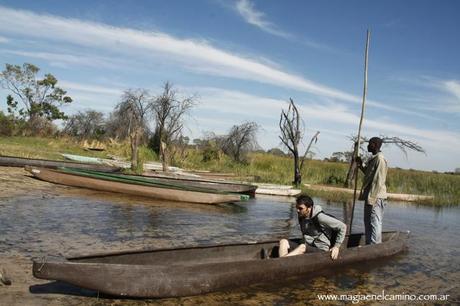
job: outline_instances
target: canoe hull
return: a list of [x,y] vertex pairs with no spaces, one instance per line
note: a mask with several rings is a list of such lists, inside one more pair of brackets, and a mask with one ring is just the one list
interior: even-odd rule
[[254,197],[256,192],[257,186],[249,184],[241,184],[229,182],[221,181],[216,181],[203,179],[193,178],[186,178],[170,177],[163,175],[150,174],[141,177],[152,178],[161,182],[170,182],[174,183],[175,182],[191,186],[203,188],[207,188],[222,192],[228,192],[245,194]]
[[[35,277],[52,280],[61,280],[85,288],[102,292],[110,295],[153,298],[187,296],[201,294],[219,290],[278,280],[285,278],[333,269],[343,265],[386,257],[396,254],[404,249],[409,233],[393,232],[394,237],[390,240],[378,245],[344,248],[341,252],[339,259],[334,261],[330,259],[329,253],[316,251],[302,255],[282,258],[263,259],[257,258],[260,253],[261,248],[269,248],[274,246],[277,242],[268,242],[244,245],[234,245],[177,249],[173,250],[142,251],[138,253],[130,253],[110,255],[106,258],[94,257],[87,257],[73,258],[68,261],[43,263],[33,262],[33,273]],[[162,256],[166,259],[166,263],[159,264]],[[202,255],[201,263],[193,262]],[[248,254],[254,258],[242,258]]]
[[240,195],[231,195],[215,194],[202,192],[188,191],[150,186],[146,186],[110,181],[64,173],[56,171],[44,169],[33,169],[31,172],[35,177],[48,182],[70,186],[86,188],[95,190],[128,194],[139,196],[149,197],[162,200],[206,204],[213,204],[228,203],[240,201]]

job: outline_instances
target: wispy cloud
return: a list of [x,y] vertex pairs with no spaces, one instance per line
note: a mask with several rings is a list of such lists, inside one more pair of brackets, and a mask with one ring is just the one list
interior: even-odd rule
[[271,22],[267,20],[265,13],[257,10],[251,0],[238,0],[233,7],[238,13],[248,23],[258,28],[263,31],[271,34],[308,47],[334,53],[338,51],[324,44],[316,42],[310,39],[300,38],[293,34],[280,30],[278,26]]
[[[198,92],[201,97],[202,102],[198,107],[203,110],[212,110],[217,117],[222,111],[222,118],[245,118],[250,113],[253,120],[261,121],[272,122],[271,126],[277,126],[281,109],[286,107],[286,101],[278,99],[250,94],[244,92],[224,89],[220,88],[202,87],[184,88],[184,90],[192,92]],[[313,124],[322,131],[334,135],[350,135],[355,132],[356,126],[359,121],[359,116],[344,106],[336,103],[330,103],[326,105],[312,103],[298,102],[298,107],[301,114],[302,118],[308,118],[309,124]],[[364,122],[366,133],[393,135],[397,135],[401,137],[406,137],[412,140],[426,144],[439,147],[448,147],[454,145],[460,147],[460,134],[443,130],[427,129],[401,124],[390,120],[377,117],[369,118]],[[338,127],[335,131],[332,127]],[[273,139],[278,137],[272,135]]]
[[[113,27],[108,25],[74,19],[69,19],[48,15],[42,15],[27,11],[10,9],[0,6],[0,33],[34,38],[54,44],[63,43],[73,46],[85,47],[94,50],[98,53],[102,50],[112,55],[116,54],[138,59],[143,58],[148,62],[161,62],[166,60],[196,72],[253,81],[296,90],[319,96],[357,104],[361,103],[361,97],[313,81],[304,77],[285,71],[281,68],[261,62],[256,59],[232,53],[212,46],[204,41],[197,41],[189,39],[180,39],[161,32],[146,32],[127,28]],[[369,100],[367,104],[382,109],[402,113],[425,116],[415,111],[390,106],[374,100]],[[66,57],[68,61],[73,59]]]
[[58,85],[65,90],[72,98],[74,102],[68,105],[68,110],[75,111],[83,110],[91,108],[91,109],[107,113],[111,112],[119,101],[124,89],[119,87],[111,86],[98,85],[68,81],[64,79],[59,81]]
[[264,13],[256,10],[253,3],[249,0],[239,0],[235,3],[235,7],[237,11],[244,19],[248,23],[257,27],[263,31],[267,32],[271,34],[285,38],[292,38],[291,34],[284,32],[280,30],[271,22],[267,21]]
[[450,80],[448,81],[444,81],[443,84],[446,90],[455,97],[456,97],[458,103],[460,104],[460,81]]
[[157,61],[162,56],[196,71],[255,81],[283,87],[291,88],[317,95],[325,96],[351,102],[359,102],[360,98],[344,92],[315,82],[305,78],[282,70],[260,62],[254,59],[234,54],[214,47],[205,42],[186,39],[179,39],[160,32],[146,32],[125,28],[119,28],[97,23],[46,15],[39,15],[31,12],[0,7],[0,32],[37,38],[93,48],[100,49],[111,52],[141,56],[145,56]]
[[5,43],[9,42],[9,39],[5,37],[1,36],[0,37],[0,43]]
[[43,52],[35,52],[16,50],[11,50],[5,49],[0,51],[2,53],[17,55],[25,57],[40,59],[49,61],[51,65],[62,67],[66,67],[68,65],[74,65],[90,67],[99,68],[103,68],[118,69],[121,63],[110,58],[105,58],[97,56],[92,55],[72,54],[65,53]]
[[460,81],[452,79],[443,79],[425,75],[421,76],[403,77],[400,76],[391,78],[394,81],[409,85],[411,90],[405,90],[398,98],[409,101],[417,102],[420,109],[442,113],[460,113]]
[[61,86],[67,90],[69,90],[77,92],[83,92],[87,93],[104,95],[119,96],[122,94],[124,89],[120,88],[102,86],[90,84],[80,83],[63,80],[59,82],[60,86]]
[[441,87],[445,92],[448,97],[447,99],[443,99],[443,107],[441,107],[445,110],[443,111],[460,114],[460,81],[454,80],[445,80],[441,82]]

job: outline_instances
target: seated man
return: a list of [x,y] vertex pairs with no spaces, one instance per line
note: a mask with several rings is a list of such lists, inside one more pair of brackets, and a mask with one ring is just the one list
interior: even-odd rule
[[337,259],[339,254],[339,249],[346,235],[346,225],[341,221],[332,216],[325,214],[320,205],[314,205],[313,200],[307,195],[303,194],[296,198],[296,206],[300,225],[303,236],[304,243],[300,245],[286,239],[280,240],[279,253],[280,257],[297,255],[305,253],[307,244],[315,247],[324,251],[331,251],[331,259]]

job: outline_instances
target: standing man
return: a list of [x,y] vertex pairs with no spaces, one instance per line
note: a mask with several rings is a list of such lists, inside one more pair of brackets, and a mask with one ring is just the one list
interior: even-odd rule
[[371,158],[364,167],[360,157],[357,157],[357,162],[358,166],[364,173],[363,185],[360,193],[359,200],[365,201],[364,208],[364,222],[365,228],[366,244],[376,244],[382,242],[382,222],[384,213],[384,209],[386,204],[385,200],[387,197],[386,189],[387,163],[381,151],[380,150],[383,142],[381,138],[377,137],[372,137],[369,141],[367,150],[373,154],[372,158]]

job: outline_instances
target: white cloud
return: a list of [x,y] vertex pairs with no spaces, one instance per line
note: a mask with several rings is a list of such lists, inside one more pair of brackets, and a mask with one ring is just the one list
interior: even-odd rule
[[[233,118],[232,122],[237,123],[243,121],[234,119],[251,117],[253,121],[269,123],[273,126],[277,126],[281,109],[286,107],[286,101],[260,96],[253,95],[239,91],[228,90],[220,88],[202,87],[182,88],[190,92],[198,92],[202,102],[197,108],[212,110],[217,118],[220,115],[226,119]],[[350,112],[346,106],[335,103],[322,104],[297,102],[298,107],[302,118],[308,119],[307,125],[312,129],[319,129],[324,133],[336,135],[350,135],[356,132],[359,116]],[[373,134],[377,135],[384,134],[390,136],[396,135],[433,146],[448,148],[455,146],[460,148],[460,134],[441,130],[423,129],[407,125],[403,125],[386,119],[378,118],[366,118],[363,128],[366,135]]]
[[74,65],[91,67],[98,68],[103,68],[118,69],[120,66],[120,62],[114,62],[113,59],[94,56],[89,56],[78,54],[53,53],[51,52],[35,52],[15,50],[7,50],[3,49],[5,50],[0,50],[0,52],[10,54],[26,57],[40,59],[49,61],[51,65],[63,67],[67,67],[67,64]]
[[[444,113],[460,113],[460,82],[456,80],[447,80],[425,75],[420,76],[407,76],[403,77],[399,76],[393,76],[391,80],[396,81],[405,85],[409,85],[410,90],[405,89],[395,98],[398,100],[408,101],[417,103],[417,108],[420,109],[431,112]],[[429,119],[444,120],[431,117]]]
[[293,36],[278,29],[271,23],[265,19],[265,14],[261,12],[256,10],[253,4],[250,0],[239,0],[235,3],[235,7],[238,13],[244,18],[246,22],[257,27],[262,30],[271,34],[285,38],[291,38]]
[[87,93],[104,95],[117,96],[121,96],[121,93],[122,95],[124,89],[111,87],[107,87],[89,84],[71,82],[63,80],[59,82],[59,84],[63,89],[79,92],[83,92]]
[[444,81],[444,85],[446,90],[451,94],[456,97],[458,103],[460,104],[460,82],[458,81],[450,80],[448,81]]
[[9,42],[9,39],[5,37],[0,36],[0,43],[5,43]]
[[286,101],[257,96],[246,93],[240,91],[228,90],[220,88],[202,87],[197,87],[192,89],[199,93],[200,99],[199,109],[202,109],[216,111],[222,113],[229,113],[241,115],[246,115],[250,114],[259,118],[278,118],[280,109],[285,105]]
[[[320,84],[305,78],[282,70],[260,62],[254,59],[233,54],[214,47],[202,41],[196,41],[188,39],[179,39],[164,33],[156,32],[146,32],[125,28],[114,27],[97,23],[46,15],[41,15],[26,11],[9,9],[0,6],[0,32],[37,38],[46,40],[99,49],[109,52],[135,57],[141,55],[153,61],[159,61],[162,57],[199,72],[254,81],[296,90],[353,103],[360,103],[361,98],[337,89]],[[416,114],[415,112],[389,106],[379,102],[369,100],[368,104],[379,108],[398,112]]]

